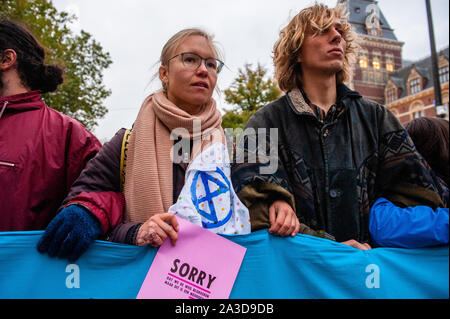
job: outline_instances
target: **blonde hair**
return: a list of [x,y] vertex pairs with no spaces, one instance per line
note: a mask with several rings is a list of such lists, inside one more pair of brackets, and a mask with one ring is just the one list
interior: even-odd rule
[[347,21],[348,14],[343,6],[339,5],[334,8],[330,8],[325,5],[317,4],[302,10],[291,20],[287,26],[280,31],[279,40],[274,44],[273,57],[275,72],[275,78],[281,90],[286,92],[301,85],[301,65],[297,61],[307,32],[312,32],[314,37],[331,26],[337,18],[342,26],[342,37],[346,41],[345,56],[343,69],[336,74],[337,83],[347,82],[351,76],[351,70],[354,59],[357,53],[358,46],[355,41],[356,35],[352,30],[350,25]]
[[[164,46],[161,52],[160,59],[159,63],[163,66],[168,66],[168,59],[172,58],[173,54],[185,39],[190,36],[201,36],[205,38],[215,55],[215,58],[222,60],[222,55],[216,44],[214,40],[214,35],[210,34],[203,30],[199,28],[188,28],[182,30],[178,32],[169,39]],[[165,92],[166,91],[166,87],[165,83],[161,83]]]

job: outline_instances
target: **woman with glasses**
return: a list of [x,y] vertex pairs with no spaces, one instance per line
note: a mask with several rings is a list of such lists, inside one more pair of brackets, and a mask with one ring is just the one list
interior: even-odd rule
[[[211,224],[215,227],[222,211],[222,222],[246,218],[247,225],[242,220],[242,228],[249,231],[248,212],[233,193],[231,184],[218,181],[219,175],[212,179],[201,171],[202,162],[200,154],[206,150],[211,151],[216,145],[226,145],[224,132],[221,126],[221,116],[212,97],[218,76],[224,64],[220,59],[212,36],[199,29],[185,29],[174,35],[163,47],[160,59],[159,76],[163,88],[146,98],[130,133],[124,129],[119,130],[109,143],[105,144],[97,156],[90,161],[78,180],[74,183],[68,196],[63,203],[63,209],[47,228],[38,245],[38,251],[75,261],[95,239],[101,237],[111,241],[131,244],[159,246],[168,238],[175,245],[179,228],[175,213],[197,223],[205,217],[217,220]],[[223,191],[230,191],[228,210],[216,210],[211,205],[209,212],[201,200],[182,199],[188,187],[183,188],[188,170],[193,167],[197,167],[190,176],[200,186],[202,180],[216,181],[217,190],[213,192],[203,190],[203,199],[219,195]],[[240,204],[245,209],[231,219],[231,206]],[[191,209],[189,213],[178,212],[178,207]],[[203,223],[204,228],[210,227],[208,223]],[[194,189],[196,195],[200,194],[200,190]],[[220,152],[213,158],[221,158]]]

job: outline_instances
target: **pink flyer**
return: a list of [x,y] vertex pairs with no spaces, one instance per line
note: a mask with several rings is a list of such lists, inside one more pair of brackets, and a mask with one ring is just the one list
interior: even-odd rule
[[180,218],[177,218],[180,226],[176,245],[172,246],[170,240],[166,240],[157,253],[138,294],[136,299],[228,299],[245,254],[246,248],[236,244],[222,237]]

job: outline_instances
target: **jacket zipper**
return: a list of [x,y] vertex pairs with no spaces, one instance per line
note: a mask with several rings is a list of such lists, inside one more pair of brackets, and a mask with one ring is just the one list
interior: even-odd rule
[[0,161],[0,165],[12,167],[16,166],[14,165],[16,164],[12,163]]
[[[6,162],[0,161],[0,165],[5,166],[11,167],[15,167],[15,164],[13,163]],[[8,103],[8,101],[5,101],[5,102],[2,107],[0,111],[0,118],[1,118],[5,110]]]
[[328,157],[326,153],[325,140],[328,134],[328,131],[327,126],[330,124],[326,123],[328,124],[323,124],[320,129],[320,141],[322,152],[323,159],[324,163],[324,174],[323,178],[325,195],[324,197],[325,201],[325,212],[326,226],[327,232],[332,233],[333,231],[331,228],[331,218],[329,208],[329,201],[328,197],[329,189],[328,163]]
[[2,105],[2,109],[0,111],[0,118],[1,118],[5,110],[7,105],[9,102],[7,101],[5,101],[3,107]]

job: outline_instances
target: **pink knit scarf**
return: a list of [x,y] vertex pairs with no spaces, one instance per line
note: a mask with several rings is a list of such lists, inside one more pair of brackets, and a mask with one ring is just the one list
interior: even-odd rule
[[[215,100],[211,98],[209,102],[203,106],[198,114],[192,115],[184,111],[168,100],[163,91],[159,91],[146,98],[135,121],[129,142],[124,189],[125,201],[125,221],[144,222],[150,217],[155,214],[167,212],[169,208],[173,203],[173,165],[171,153],[173,142],[170,137],[170,133],[177,128],[181,128],[185,130],[178,130],[176,135],[195,140],[190,161],[210,144],[217,142],[225,143],[225,136],[221,124],[221,114],[216,108]],[[194,123],[201,123],[201,131],[195,132]]]

